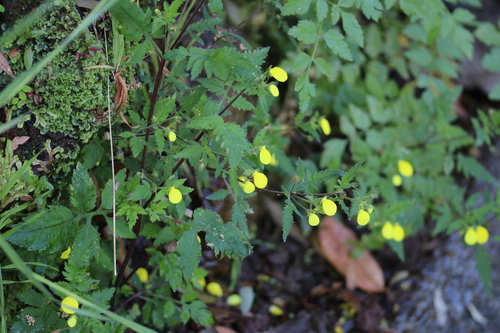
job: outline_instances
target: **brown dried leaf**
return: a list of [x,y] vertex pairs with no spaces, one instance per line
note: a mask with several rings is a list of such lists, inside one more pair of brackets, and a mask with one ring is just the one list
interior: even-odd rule
[[12,149],[13,151],[17,149],[18,147],[19,146],[23,144],[29,140],[31,138],[28,136],[17,136],[12,139]]
[[217,326],[214,327],[217,333],[236,333],[235,331],[230,328],[222,326],[217,325]]
[[131,126],[126,119],[122,112],[125,105],[128,101],[128,91],[125,80],[122,77],[120,72],[116,72],[114,76],[115,82],[115,88],[116,90],[114,104],[114,111],[118,112],[119,115],[124,122],[131,128],[138,128],[138,126]]
[[348,228],[332,217],[326,216],[322,220],[318,234],[322,253],[329,263],[333,265],[337,271],[346,276],[346,284],[349,289],[353,289],[356,287],[368,292],[380,292],[384,291],[384,285],[385,285],[383,273],[379,265],[370,252],[365,250],[361,256],[356,259],[352,258],[350,254],[354,248],[353,244],[358,242],[356,235]]
[[10,66],[8,61],[4,54],[1,51],[0,53],[0,69],[6,72],[11,78],[15,78],[15,77]]

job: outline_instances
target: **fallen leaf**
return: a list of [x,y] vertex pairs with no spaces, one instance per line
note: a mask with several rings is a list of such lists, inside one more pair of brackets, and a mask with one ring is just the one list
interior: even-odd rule
[[12,139],[12,148],[13,152],[15,150],[21,145],[27,142],[30,138],[29,136],[17,136]]
[[215,331],[216,329],[217,333],[236,333],[235,331],[227,327],[221,326],[215,326]]
[[378,263],[367,249],[363,251],[362,255],[355,259],[351,255],[354,245],[358,240],[354,232],[332,217],[326,216],[322,220],[318,235],[322,253],[329,263],[333,265],[337,271],[346,277],[346,284],[349,289],[353,289],[356,287],[368,292],[381,292],[385,290],[384,285],[385,285],[383,273]]
[[469,311],[471,315],[471,316],[474,320],[482,325],[486,325],[488,322],[487,318],[483,316],[475,306],[473,303],[469,303],[467,306],[467,308]]
[[10,66],[8,61],[4,54],[1,51],[0,53],[0,69],[6,72],[11,78],[15,78],[15,77]]

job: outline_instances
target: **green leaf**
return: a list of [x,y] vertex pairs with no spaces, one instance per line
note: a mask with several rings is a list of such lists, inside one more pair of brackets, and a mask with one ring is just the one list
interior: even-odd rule
[[208,200],[224,200],[228,194],[229,193],[227,190],[223,189],[209,195],[205,197]]
[[489,92],[488,97],[490,100],[494,100],[496,101],[500,100],[500,82],[496,84],[493,89]]
[[353,180],[362,164],[364,163],[362,162],[358,162],[344,175],[343,176],[341,180],[339,185],[342,187],[346,187],[350,186],[350,182]]
[[189,230],[184,232],[181,237],[177,245],[177,250],[180,255],[180,264],[183,275],[185,279],[189,279],[193,274],[196,267],[198,267],[199,262],[201,255],[201,246],[197,239],[197,233],[198,233],[196,228],[192,228]]
[[130,195],[128,199],[128,200],[135,201],[141,200],[148,199],[151,197],[152,193],[150,189],[149,185],[147,182],[143,182],[143,184],[139,185]]
[[311,44],[315,42],[318,37],[320,29],[315,22],[308,20],[300,20],[298,24],[289,30],[289,35],[296,38],[306,44]]
[[478,246],[475,259],[476,259],[476,266],[479,274],[483,283],[485,290],[488,295],[491,295],[492,284],[491,261],[488,253],[485,246]]
[[341,10],[342,24],[343,28],[348,36],[354,40],[359,47],[364,47],[364,40],[363,31],[356,18],[353,14],[346,12]]
[[37,252],[47,251],[52,254],[61,252],[67,249],[67,239],[71,239],[75,233],[76,224],[74,220],[74,214],[68,208],[61,206],[54,206],[45,212],[31,223],[22,225],[15,234],[7,238],[9,242],[27,249],[31,251],[39,251]]
[[212,130],[221,125],[224,124],[223,118],[217,115],[208,115],[210,116],[206,116],[195,118],[190,122],[189,121],[188,127],[190,128],[199,129]]
[[121,26],[120,30],[123,35],[128,37],[132,42],[139,42],[144,36],[148,36],[151,32],[151,13],[148,9],[146,13],[136,4],[127,0],[119,0],[110,10],[112,16],[120,22]]
[[97,198],[95,185],[88,173],[84,168],[82,164],[78,163],[76,167],[72,178],[72,182],[70,188],[70,195],[71,205],[78,211],[82,213],[90,211],[94,208]]
[[250,145],[246,137],[246,132],[242,127],[235,123],[225,123],[216,127],[213,133],[213,137],[224,146],[225,151],[226,151],[230,168],[235,168],[240,162],[243,158],[244,153],[250,151]]
[[332,11],[331,16],[332,24],[335,25],[336,25],[340,18],[340,12],[341,10],[339,6],[332,6]]
[[299,72],[305,70],[309,65],[311,61],[311,57],[307,54],[303,52],[301,52],[295,57],[292,69],[293,72]]
[[328,5],[326,1],[324,0],[318,0],[316,4],[316,9],[318,22],[320,22],[324,20],[327,16],[328,12]]
[[90,169],[94,167],[100,160],[101,159],[104,152],[104,147],[103,149],[102,145],[91,144],[90,143],[85,145],[84,146],[81,152],[83,156],[83,167],[86,169]]
[[474,33],[479,40],[487,45],[492,46],[500,46],[500,33],[498,30],[492,23],[488,22],[483,22],[479,24]]
[[154,111],[154,116],[156,117],[156,121],[160,123],[162,123],[166,121],[169,116],[175,112],[175,108],[176,96],[174,93],[174,95],[167,98],[163,98],[159,99],[155,106]]
[[494,184],[497,183],[495,179],[487,169],[477,161],[477,159],[459,154],[457,157],[457,169],[463,173],[467,177],[471,177]]
[[[223,5],[222,0],[209,0],[208,5],[209,9],[211,13],[217,14],[221,13],[223,9]],[[180,3],[184,2],[185,1],[180,1]]]
[[328,77],[332,77],[333,74],[330,68],[330,66],[324,58],[314,58],[313,61],[319,71],[320,72],[324,75]]
[[495,47],[497,48],[494,48],[488,53],[484,56],[481,63],[483,67],[487,70],[495,72],[500,72],[500,47]]
[[347,44],[344,40],[344,36],[334,29],[331,29],[324,33],[324,38],[327,45],[333,53],[337,55],[346,60],[353,61],[351,53]]
[[356,2],[356,6],[361,9],[365,17],[369,19],[373,19],[374,21],[378,21],[382,14],[383,7],[380,1],[378,0],[357,0]]
[[283,211],[283,241],[285,242],[288,236],[292,226],[293,222],[293,211],[297,209],[293,206],[295,206],[289,198],[288,197],[285,201],[285,205]]
[[311,4],[313,0],[288,0],[284,6],[284,8],[282,14],[285,15],[305,14],[308,11]]
[[19,300],[20,300],[26,304],[32,306],[36,307],[40,307],[44,304],[45,300],[45,299],[44,295],[38,292],[33,289],[28,289],[28,290],[18,295]]

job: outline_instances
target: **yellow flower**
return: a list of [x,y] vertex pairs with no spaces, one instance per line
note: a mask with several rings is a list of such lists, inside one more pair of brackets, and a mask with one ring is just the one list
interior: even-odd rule
[[266,187],[268,183],[268,179],[266,175],[260,172],[254,172],[253,176],[253,180],[255,185],[255,187],[262,189]]
[[319,124],[322,130],[325,135],[329,135],[331,132],[331,127],[329,122],[326,118],[322,118],[319,120]]
[[172,142],[176,141],[176,139],[177,137],[175,132],[173,131],[169,131],[168,134],[168,138],[170,142]]
[[382,237],[388,240],[393,239],[394,237],[394,226],[389,222],[385,222],[385,223],[382,228],[381,233],[382,233]]
[[76,326],[77,320],[77,316],[75,315],[71,315],[67,321],[67,323],[69,327],[73,327]]
[[469,227],[466,232],[464,236],[464,240],[467,245],[472,246],[476,244],[477,242],[477,234],[475,230],[471,227]]
[[281,82],[285,82],[288,78],[287,72],[281,68],[279,67],[272,67],[270,71],[271,76],[275,78],[277,81]]
[[175,204],[179,203],[182,199],[182,195],[180,191],[174,187],[172,187],[169,192],[168,194],[168,198],[171,203]]
[[69,248],[63,252],[60,257],[62,259],[68,259],[69,257],[70,252],[71,254],[71,247],[67,247]]
[[270,165],[273,166],[277,166],[279,164],[277,160],[275,155],[273,154],[272,153]]
[[272,84],[271,83],[268,87],[268,89],[270,92],[274,97],[278,97],[279,95],[279,90],[276,85]]
[[149,275],[147,270],[144,268],[142,267],[137,269],[136,274],[138,275],[139,279],[142,283],[146,283],[149,279]]
[[335,202],[329,199],[325,198],[322,201],[322,208],[325,215],[332,216],[337,212],[337,206]]
[[219,283],[215,282],[210,282],[207,286],[207,288],[206,288],[209,293],[217,297],[221,297],[223,295],[223,291],[221,286]]
[[255,185],[251,182],[248,181],[244,183],[243,187],[243,191],[248,194],[253,193],[255,190]]
[[398,170],[401,175],[405,177],[410,177],[413,175],[414,171],[412,164],[407,161],[403,160],[399,160],[398,163]]
[[478,226],[476,229],[477,241],[478,244],[483,244],[487,242],[489,238],[489,232],[486,228],[482,226]]
[[317,214],[311,213],[308,218],[308,221],[309,225],[314,226],[315,226],[319,225],[320,221],[320,220]]
[[240,176],[239,178],[238,176],[239,184],[243,189],[245,183],[247,179],[245,176]]
[[405,235],[405,232],[403,228],[399,224],[395,224],[393,227],[393,237],[394,241],[399,242],[400,242],[404,239]]
[[283,310],[279,307],[277,305],[272,304],[269,308],[269,313],[275,316],[280,316],[284,314]]
[[370,215],[367,211],[363,210],[359,210],[358,214],[357,215],[357,223],[362,226],[367,224],[370,220]]
[[226,301],[228,305],[233,306],[237,306],[241,304],[242,300],[241,296],[237,294],[233,294],[229,296]]
[[260,149],[259,158],[259,159],[261,163],[266,165],[271,163],[272,159],[272,157],[269,151],[265,146]]
[[68,296],[62,300],[61,309],[64,312],[70,314],[72,314],[76,312],[75,310],[78,309],[79,305],[78,301],[74,298],[70,296]]
[[197,282],[199,282],[197,283],[201,285],[202,289],[205,288],[206,284],[206,279],[204,278],[199,279]]
[[401,176],[396,174],[397,175],[393,175],[392,180],[393,185],[397,187],[401,186],[402,182],[402,178]]
[[201,244],[201,239],[199,235],[197,235],[197,239],[200,244]]

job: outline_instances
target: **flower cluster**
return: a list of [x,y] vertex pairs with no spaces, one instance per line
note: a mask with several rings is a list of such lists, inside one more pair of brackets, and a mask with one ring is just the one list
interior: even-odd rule
[[397,174],[393,175],[392,179],[393,185],[397,187],[401,185],[403,180],[401,176],[405,177],[409,177],[413,176],[414,172],[413,166],[410,162],[403,160],[399,160],[397,164],[399,174]]
[[[285,82],[288,78],[286,71],[279,67],[272,67],[270,70],[270,75],[278,81],[281,82]],[[273,96],[275,97],[279,96],[279,91],[278,87],[274,84],[269,84],[268,89]]]
[[489,238],[489,232],[486,228],[482,226],[479,226],[475,228],[471,227],[468,228],[465,233],[464,238],[465,243],[470,246],[473,246],[477,244],[481,245],[487,242]]
[[61,311],[62,311],[68,314],[71,314],[67,321],[68,327],[72,327],[76,326],[77,320],[77,316],[73,314],[75,313],[79,306],[79,302],[74,298],[70,296],[69,296],[65,298],[64,298],[61,303]]
[[262,189],[266,187],[268,183],[268,180],[267,176],[263,173],[255,171],[252,176],[253,180],[253,182],[248,180],[245,176],[238,177],[241,182],[240,181],[240,186],[242,186],[244,192],[248,194],[252,193],[256,190],[254,189],[257,188]]
[[405,232],[401,225],[398,223],[385,222],[382,228],[381,233],[382,233],[382,237],[387,240],[391,240],[391,239],[397,242],[401,242],[404,238],[405,236]]
[[[323,214],[327,215],[328,216],[332,216],[336,214],[337,210],[337,206],[335,202],[330,199],[329,199],[325,196],[321,201],[321,207]],[[309,225],[314,226],[315,226],[319,225],[320,221],[319,217],[316,213],[311,212],[308,217],[308,221]]]

